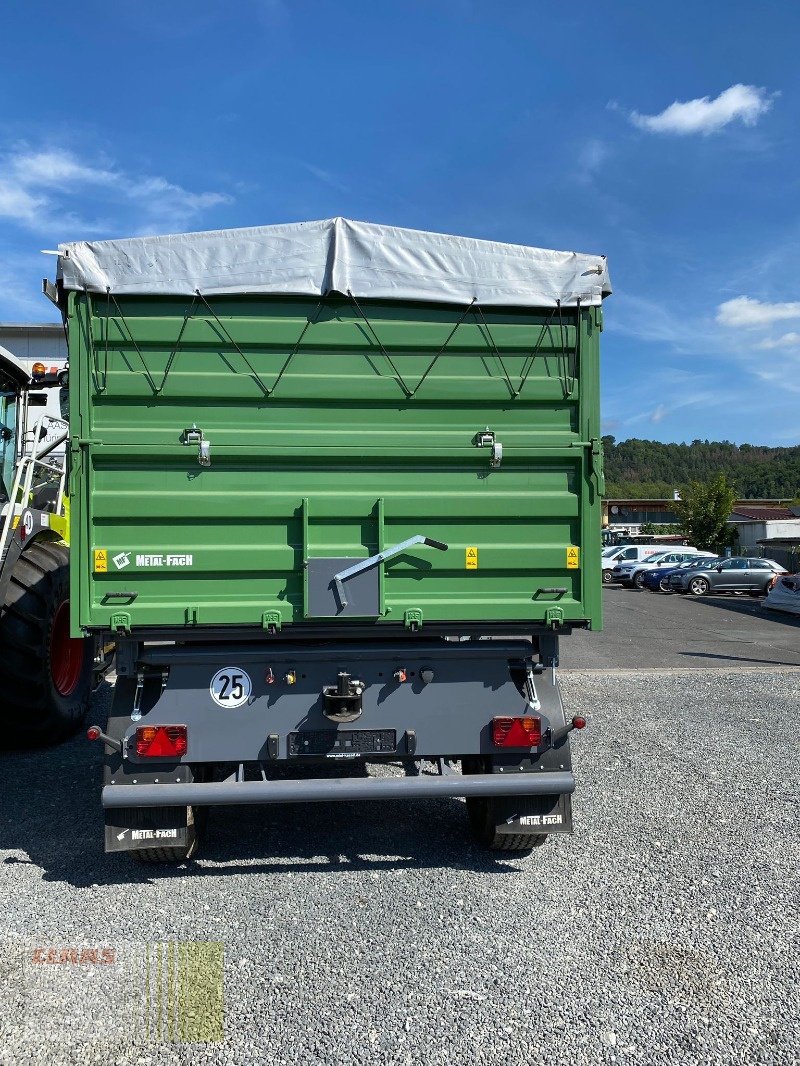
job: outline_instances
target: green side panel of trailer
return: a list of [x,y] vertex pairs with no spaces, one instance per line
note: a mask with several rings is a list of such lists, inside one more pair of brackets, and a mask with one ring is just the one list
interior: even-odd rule
[[[446,553],[419,544],[377,566],[378,597],[369,622],[403,626],[420,611],[423,623],[514,623],[540,625],[554,620],[601,626],[599,360],[601,308],[464,310],[450,305],[323,298],[219,296],[208,302],[181,297],[106,297],[72,292],[68,304],[70,379],[72,628],[251,626],[311,627],[318,621],[309,604],[309,561],[333,557],[358,561],[419,534],[448,544]],[[492,447],[478,443],[487,430],[503,448],[499,465],[492,466]],[[197,434],[210,446],[210,466],[201,465]]]

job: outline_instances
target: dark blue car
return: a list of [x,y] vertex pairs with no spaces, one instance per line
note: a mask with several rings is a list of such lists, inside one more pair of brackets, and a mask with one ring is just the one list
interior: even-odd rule
[[706,556],[700,559],[686,562],[669,567],[656,568],[644,572],[642,576],[643,587],[656,592],[672,593],[675,589],[669,586],[669,576],[673,573],[689,569],[706,569],[710,565],[716,566],[720,560],[716,557],[710,558]]

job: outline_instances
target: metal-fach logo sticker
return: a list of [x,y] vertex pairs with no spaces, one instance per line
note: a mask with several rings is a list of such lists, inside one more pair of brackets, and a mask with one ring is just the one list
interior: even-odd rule
[[113,559],[114,564],[117,570],[123,569],[129,565],[131,561],[130,557],[131,553],[128,551],[123,551],[114,556]]
[[240,667],[231,666],[220,669],[213,676],[210,683],[210,694],[213,700],[220,706],[226,709],[234,709],[242,706],[247,703],[252,692],[252,683],[249,674]]

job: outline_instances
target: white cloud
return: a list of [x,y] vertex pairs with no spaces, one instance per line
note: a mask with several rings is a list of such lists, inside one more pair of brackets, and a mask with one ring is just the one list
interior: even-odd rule
[[800,347],[800,333],[792,331],[785,334],[777,338],[769,338],[762,341],[757,345],[758,349],[769,350]]
[[[202,212],[232,200],[228,194],[217,192],[193,192],[160,176],[129,174],[106,163],[95,164],[82,160],[73,153],[58,147],[35,151],[22,147],[0,158],[0,216],[32,230],[53,235],[52,240],[64,237],[66,228],[81,236],[91,236],[103,231],[119,230],[137,233],[168,229],[180,229]],[[95,217],[83,220],[76,215],[75,208],[88,207],[93,212],[102,207],[105,218]]]
[[800,301],[788,302],[768,303],[744,295],[721,303],[717,310],[716,320],[720,325],[736,327],[740,326],[750,328],[767,327],[776,322],[800,318]]
[[17,181],[29,187],[62,187],[66,185],[85,184],[114,185],[119,181],[121,175],[107,169],[83,165],[73,154],[60,149],[54,149],[37,152],[19,152],[10,156],[7,161],[7,166],[11,174],[15,176]]
[[588,181],[607,160],[610,154],[609,146],[603,141],[595,138],[590,138],[582,144],[578,153],[578,165],[581,172],[579,176],[583,181]]
[[753,126],[771,107],[776,94],[770,94],[763,88],[735,83],[712,100],[708,96],[682,102],[676,100],[658,115],[645,115],[633,110],[629,117],[632,123],[647,132],[683,135],[699,133],[705,135],[717,132],[732,122],[739,120],[746,126]]

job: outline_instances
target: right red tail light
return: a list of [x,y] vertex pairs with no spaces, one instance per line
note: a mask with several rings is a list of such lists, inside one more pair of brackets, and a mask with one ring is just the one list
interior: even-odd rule
[[492,721],[492,743],[497,747],[531,748],[539,745],[542,738],[541,719],[537,717],[528,716],[524,717],[495,717]]

